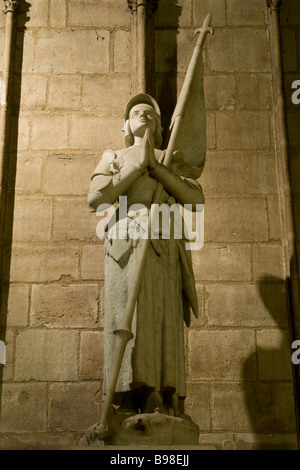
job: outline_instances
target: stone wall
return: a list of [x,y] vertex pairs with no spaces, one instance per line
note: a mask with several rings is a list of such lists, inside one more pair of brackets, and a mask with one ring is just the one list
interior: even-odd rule
[[[131,17],[126,0],[36,0],[32,2],[21,1],[15,64],[14,99],[14,123],[11,145],[10,191],[14,195],[9,206],[7,228],[7,312],[2,313],[2,328],[7,346],[7,364],[2,369],[0,447],[72,446],[79,443],[85,429],[97,421],[102,406],[103,350],[103,246],[96,236],[96,215],[89,213],[86,202],[90,177],[104,150],[123,146],[122,110],[131,93]],[[201,315],[186,332],[186,362],[188,386],[186,410],[200,427],[200,444],[215,444],[219,449],[276,448],[296,448],[296,431],[290,341],[275,153],[269,41],[263,0],[244,2],[237,0],[160,0],[156,18],[156,96],[165,115],[164,129],[176,102],[195,42],[193,34],[208,12],[212,11],[215,34],[207,38],[204,52],[207,119],[207,162],[201,181],[206,198],[205,215],[205,246],[193,255]],[[299,44],[299,21],[286,27],[285,44]],[[298,179],[299,137],[291,144],[296,183]],[[297,75],[300,65],[288,51],[285,58],[290,75]],[[4,19],[1,15],[0,43],[4,35]],[[9,242],[10,230],[12,234],[12,251]]]

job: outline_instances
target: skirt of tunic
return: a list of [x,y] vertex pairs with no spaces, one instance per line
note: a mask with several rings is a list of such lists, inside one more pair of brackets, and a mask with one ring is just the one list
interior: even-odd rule
[[[147,386],[161,392],[168,390],[177,394],[181,397],[185,397],[185,372],[184,331],[181,272],[176,241],[158,239],[150,242],[132,325],[133,339],[129,341],[126,347],[115,392],[126,392],[141,386]],[[134,275],[140,240],[133,241],[127,250],[118,261],[110,254],[112,246],[123,242],[119,240],[106,240],[105,245],[105,328],[104,394],[105,393],[114,357],[115,336],[114,331],[120,323],[123,315]]]

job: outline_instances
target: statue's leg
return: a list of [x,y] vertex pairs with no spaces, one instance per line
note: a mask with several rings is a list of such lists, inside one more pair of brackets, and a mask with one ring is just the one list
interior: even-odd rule
[[177,393],[173,393],[172,396],[172,405],[174,412],[174,416],[179,416],[181,413],[179,405],[179,398]]
[[162,394],[158,391],[157,390],[153,390],[148,394],[146,403],[145,412],[148,413],[152,413],[156,411],[158,411],[161,413],[165,414],[169,414],[167,409],[164,407]]
[[135,396],[133,392],[134,391],[125,391],[127,392],[122,392],[115,394],[116,399],[113,401],[118,402],[120,411],[129,412],[133,411],[138,412],[138,408],[135,402]]

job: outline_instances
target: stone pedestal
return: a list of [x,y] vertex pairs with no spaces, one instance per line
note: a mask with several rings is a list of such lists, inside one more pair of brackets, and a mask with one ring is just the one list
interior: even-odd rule
[[86,438],[89,445],[94,446],[114,445],[119,446],[128,446],[141,445],[145,446],[178,445],[198,445],[199,439],[199,427],[187,416],[183,417],[176,417],[162,414],[157,411],[153,413],[136,414],[132,415],[116,411],[111,418],[109,425],[109,435],[102,440],[99,439],[95,432],[96,424],[86,431]]

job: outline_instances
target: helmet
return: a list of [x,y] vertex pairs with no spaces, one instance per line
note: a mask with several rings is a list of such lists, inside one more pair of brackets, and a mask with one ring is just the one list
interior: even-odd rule
[[147,94],[143,93],[139,93],[131,98],[128,102],[125,108],[124,113],[124,117],[125,121],[129,118],[129,114],[132,107],[138,104],[144,103],[147,104],[151,105],[155,110],[159,118],[161,117],[160,109],[157,103],[154,98]]

